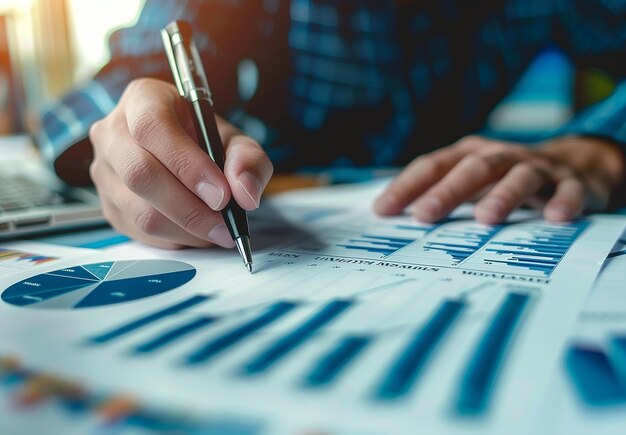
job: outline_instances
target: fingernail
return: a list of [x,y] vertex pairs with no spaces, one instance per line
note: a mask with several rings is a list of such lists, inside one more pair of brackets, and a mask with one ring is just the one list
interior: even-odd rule
[[412,208],[414,216],[419,220],[431,220],[440,214],[442,208],[442,204],[440,200],[436,197],[425,197],[417,202]]
[[226,248],[231,248],[235,246],[234,242],[225,224],[219,224],[211,229],[208,234],[208,238],[215,243]]
[[262,190],[261,184],[257,178],[252,174],[248,172],[244,172],[238,177],[238,182],[243,189],[250,198],[254,204],[256,209],[259,207]]
[[486,198],[478,204],[478,208],[479,212],[483,217],[487,218],[491,221],[495,221],[501,219],[504,213],[505,207],[503,201],[497,198]]
[[196,185],[196,191],[199,197],[212,209],[217,211],[221,209],[221,208],[225,193],[223,189],[216,185],[212,183],[206,181],[202,181]]

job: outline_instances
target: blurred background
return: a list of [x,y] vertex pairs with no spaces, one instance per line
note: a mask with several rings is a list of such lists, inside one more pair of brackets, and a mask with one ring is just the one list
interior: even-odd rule
[[[0,0],[0,135],[13,134],[35,129],[37,116],[46,106],[81,82],[88,80],[108,59],[108,35],[118,28],[128,26],[135,22],[145,0]],[[553,47],[540,54],[511,94],[494,110],[485,127],[485,134],[505,140],[531,142],[541,133],[557,128],[569,119],[576,110],[606,97],[613,90],[613,83],[606,77],[594,71],[575,71],[566,57],[557,49]]]
[[71,89],[78,83],[89,79],[108,59],[108,35],[116,29],[130,25],[136,20],[142,5],[143,0],[0,0],[0,134],[11,134],[23,132],[38,112],[48,104]]

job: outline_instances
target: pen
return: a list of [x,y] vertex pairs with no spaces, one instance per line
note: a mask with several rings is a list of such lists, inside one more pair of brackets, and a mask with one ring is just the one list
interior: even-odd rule
[[[198,51],[193,41],[191,25],[187,22],[178,20],[168,24],[161,32],[167,58],[173,74],[175,83],[179,93],[189,104],[193,115],[193,120],[200,146],[219,167],[223,172],[225,158],[223,144],[219,135],[210,90]],[[230,201],[221,212],[226,225],[249,272],[252,272],[252,260],[249,229],[246,212],[239,206],[232,196]]]

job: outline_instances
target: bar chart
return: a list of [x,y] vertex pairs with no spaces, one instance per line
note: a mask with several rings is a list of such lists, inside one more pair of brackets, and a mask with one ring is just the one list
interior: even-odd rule
[[[476,322],[476,312],[484,312],[486,306],[490,307],[480,321],[485,323],[474,340],[478,344],[463,360],[460,367],[465,374],[458,380],[455,402],[460,412],[480,413],[489,408],[490,394],[506,359],[506,351],[517,328],[521,327],[522,314],[532,296],[530,287],[528,293],[513,292],[494,284],[489,293],[481,296],[479,291],[458,291],[455,296],[434,299],[432,305],[414,316],[403,306],[394,306],[387,314],[401,316],[406,312],[406,319],[419,318],[401,328],[388,322],[363,322],[372,308],[358,291],[352,298],[333,298],[323,302],[307,302],[295,300],[279,300],[260,306],[243,316],[239,313],[211,311],[216,298],[205,295],[194,295],[138,317],[125,321],[86,339],[87,346],[95,350],[119,342],[128,343],[130,355],[147,358],[193,337],[194,347],[172,357],[170,363],[183,369],[210,369],[215,362],[245,348],[257,348],[254,354],[233,363],[228,376],[235,378],[267,378],[298,361],[292,389],[330,392],[363,359],[375,356],[376,364],[370,368],[370,377],[364,380],[369,392],[358,400],[373,402],[401,403],[416,392],[425,373],[450,334],[462,329],[468,313]],[[377,355],[369,349],[388,339],[395,328],[401,332],[402,339],[395,351],[387,355]],[[432,290],[433,282],[421,284],[409,281],[401,283],[408,296],[411,292]],[[305,361],[299,360],[298,354],[316,344],[321,350]],[[273,328],[293,316],[299,320],[288,328]],[[500,294],[500,302],[494,305],[490,299],[494,293]],[[385,301],[385,288],[377,301]],[[446,292],[446,281],[441,281],[441,290]],[[256,343],[261,339],[265,344],[258,349]],[[385,309],[380,309],[381,318],[385,320]],[[168,324],[168,328],[158,328],[161,322]],[[134,335],[142,337],[139,341],[132,341]],[[229,327],[217,328],[223,321]],[[155,332],[147,336],[144,328]]]
[[500,239],[496,238],[490,241],[485,248],[481,260],[484,266],[490,266],[495,270],[501,271],[515,269],[525,273],[549,276],[575,241],[588,226],[588,221],[580,221],[565,225],[527,224],[522,224],[511,230],[507,238]]
[[0,248],[0,262],[5,264],[3,265],[7,267],[10,265],[6,263],[14,264],[15,263],[22,263],[38,265],[58,259],[54,257],[39,254],[26,252],[18,250]]
[[[624,295],[624,276],[626,239],[622,236],[615,244],[607,258],[582,311],[579,315],[579,320],[570,337],[570,343],[565,353],[564,366],[563,386],[568,385],[575,394],[573,404],[592,413],[615,412],[623,415],[623,408],[626,404],[626,342],[624,310],[626,306]],[[580,412],[577,407],[574,412]]]
[[[454,219],[431,226],[403,221],[350,220],[350,225],[343,225],[339,214],[330,228],[318,229],[313,221],[305,238],[282,246],[258,258],[259,271],[266,265],[282,273],[239,283],[240,290],[229,299],[210,289],[138,316],[121,321],[85,338],[94,356],[111,346],[138,361],[160,360],[181,373],[215,373],[224,384],[250,381],[260,392],[281,380],[282,391],[331,398],[349,384],[359,386],[349,399],[368,406],[401,407],[424,400],[433,376],[448,386],[441,404],[460,417],[488,415],[492,410],[496,390],[501,389],[519,336],[524,333],[526,320],[543,293],[543,287],[505,283],[460,271],[506,272],[511,275],[550,276],[590,224],[584,221],[561,225],[529,220],[513,225],[490,226]],[[430,275],[421,274],[419,264],[430,266]]]
[[49,254],[35,253],[34,250],[17,249],[9,248],[0,248],[0,276],[7,274],[13,273],[17,270],[23,270],[32,269],[40,266],[44,266],[49,263],[60,259],[58,256]]
[[380,220],[374,218],[352,219],[335,222],[332,228],[325,228],[323,237],[316,235],[286,246],[284,250],[290,252],[386,261],[407,264],[426,264],[432,266],[477,270],[488,272],[547,277],[551,274],[573,244],[589,225],[588,220],[563,224],[534,221],[523,222],[515,225],[483,225],[473,221],[452,219],[438,224],[423,224],[407,222]]
[[[424,224],[405,217],[381,219],[358,210],[320,210],[300,208],[297,222],[265,219],[257,229],[261,237],[274,244],[255,250],[255,274],[243,273],[236,251],[214,250],[167,252],[168,259],[125,261],[142,248],[125,246],[106,253],[106,258],[34,276],[4,281],[0,315],[15,327],[11,333],[0,329],[0,340],[8,350],[23,349],[26,359],[44,361],[45,368],[167,404],[185,404],[203,414],[236,411],[269,418],[322,422],[321,430],[355,423],[353,433],[411,433],[417,421],[426,433],[460,433],[455,429],[476,428],[472,433],[505,433],[509,421],[523,421],[530,412],[518,403],[536,403],[550,375],[536,367],[553,367],[580,300],[596,276],[595,264],[585,263],[589,255],[606,255],[623,227],[590,219],[560,225],[531,219],[492,227],[456,217],[436,224]],[[612,367],[620,358],[621,341],[603,350],[616,378],[622,375]],[[28,319],[48,329],[44,337],[33,333]],[[599,243],[606,234],[616,234],[612,240]],[[167,254],[154,250],[145,251],[154,257]],[[134,300],[141,303],[115,303]]]

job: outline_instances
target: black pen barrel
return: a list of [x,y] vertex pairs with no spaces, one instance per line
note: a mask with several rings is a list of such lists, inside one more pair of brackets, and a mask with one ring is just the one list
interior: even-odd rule
[[[211,104],[208,99],[199,99],[191,103],[192,110],[195,112],[192,116],[199,146],[205,151],[223,172],[225,160],[225,156],[224,147],[217,126],[216,118]],[[231,199],[221,213],[233,240],[243,236],[250,236],[246,212],[245,212],[232,196]],[[204,122],[199,122],[201,118]]]

